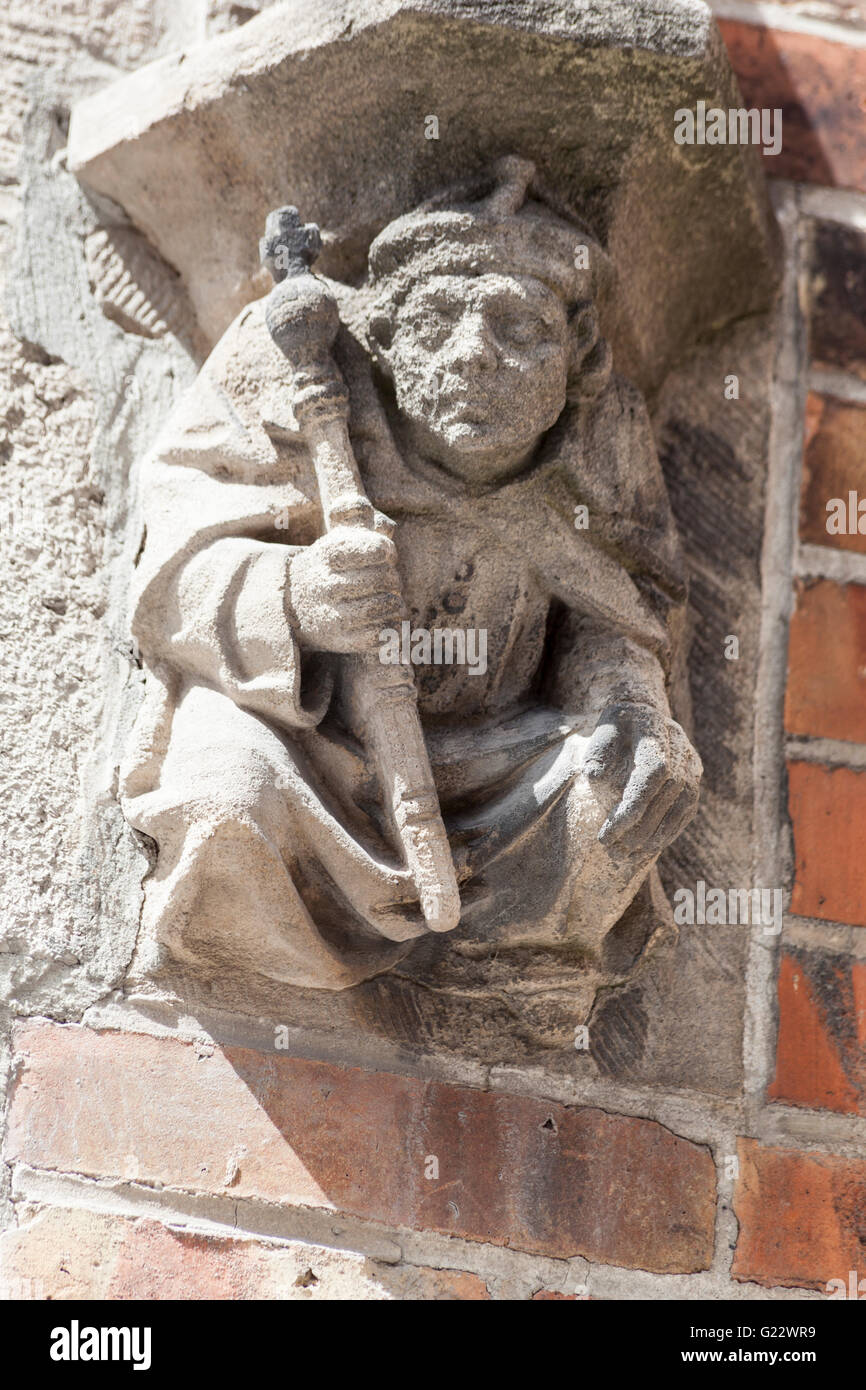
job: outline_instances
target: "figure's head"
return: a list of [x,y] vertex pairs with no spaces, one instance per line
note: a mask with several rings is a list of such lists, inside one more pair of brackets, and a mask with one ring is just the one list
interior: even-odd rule
[[522,465],[543,433],[555,423],[567,402],[596,396],[609,372],[609,352],[600,337],[592,299],[604,258],[600,248],[585,228],[560,216],[541,203],[524,201],[535,169],[526,161],[510,158],[496,164],[494,190],[483,200],[442,209],[428,205],[394,222],[374,241],[370,253],[370,284],[375,298],[368,329],[372,352],[393,385],[397,405],[419,448],[457,476],[482,484],[508,475]]

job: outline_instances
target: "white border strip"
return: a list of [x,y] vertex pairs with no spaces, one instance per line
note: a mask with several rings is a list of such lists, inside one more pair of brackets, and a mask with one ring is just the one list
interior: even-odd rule
[[706,0],[715,17],[743,22],[755,27],[801,34],[824,39],[856,48],[866,48],[866,29],[862,29],[854,23],[819,19],[793,10],[786,6],[755,0]]

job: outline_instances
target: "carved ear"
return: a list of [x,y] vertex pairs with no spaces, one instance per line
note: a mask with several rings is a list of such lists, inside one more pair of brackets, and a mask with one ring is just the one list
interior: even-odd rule
[[567,395],[568,402],[573,405],[593,399],[599,395],[606,385],[612,368],[612,355],[607,341],[601,337],[595,307],[592,301],[584,301],[576,306],[571,316],[572,344]]
[[390,317],[382,313],[373,315],[368,325],[367,336],[371,350],[376,360],[386,374],[390,376],[390,366],[387,355],[390,348],[393,336],[393,323]]

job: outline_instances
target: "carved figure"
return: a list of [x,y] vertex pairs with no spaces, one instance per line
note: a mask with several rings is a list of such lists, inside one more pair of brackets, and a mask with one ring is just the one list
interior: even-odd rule
[[270,296],[245,308],[219,341],[141,470],[145,538],[139,564],[133,630],[147,668],[146,693],[123,774],[122,801],[132,824],[157,842],[159,856],[146,888],[144,931],[172,955],[212,973],[237,967],[300,986],[343,989],[395,965],[429,929],[475,954],[524,946],[599,954],[605,937],[697,807],[701,762],[669,708],[667,683],[686,598],[678,540],[640,393],[613,373],[593,301],[610,266],[590,231],[537,184],[532,164],[508,157],[475,186],[451,191],[389,224],[371,244],[367,280],[356,288],[312,276],[317,234],[286,208],[271,218],[262,251],[279,282]]

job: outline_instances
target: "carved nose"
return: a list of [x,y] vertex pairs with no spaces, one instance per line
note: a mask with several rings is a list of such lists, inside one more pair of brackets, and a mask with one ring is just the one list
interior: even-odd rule
[[481,318],[469,322],[465,336],[461,345],[461,357],[479,367],[488,368],[496,367],[497,359],[497,353],[487,328]]

